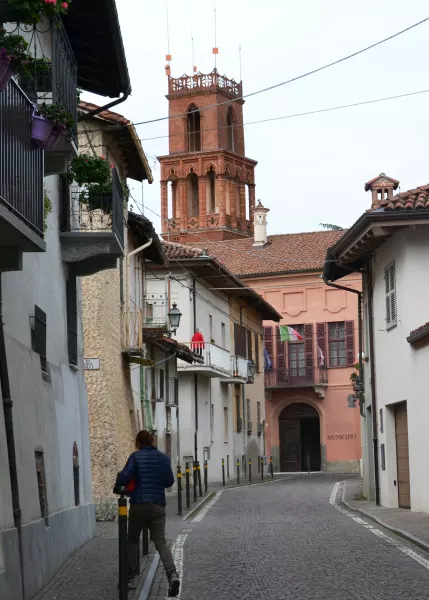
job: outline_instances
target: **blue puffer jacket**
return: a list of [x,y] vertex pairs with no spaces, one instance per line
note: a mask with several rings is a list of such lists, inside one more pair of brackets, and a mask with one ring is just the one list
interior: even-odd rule
[[121,486],[127,486],[134,479],[136,486],[130,497],[130,504],[144,504],[149,503],[162,505],[166,505],[165,493],[165,489],[171,487],[174,482],[174,478],[169,457],[153,447],[145,447],[140,450],[133,453],[129,458],[123,471],[119,474],[118,483]]

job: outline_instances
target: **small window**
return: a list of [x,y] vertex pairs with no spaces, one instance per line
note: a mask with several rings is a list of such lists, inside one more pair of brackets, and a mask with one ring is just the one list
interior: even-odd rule
[[34,316],[31,328],[32,350],[40,355],[40,361],[42,377],[45,381],[51,382],[49,364],[47,360],[47,318],[46,313],[37,306],[35,306]]
[[69,364],[76,367],[78,364],[78,321],[77,298],[77,278],[70,268],[69,271],[69,276],[66,285],[67,320],[68,350],[69,360]]
[[227,145],[228,149],[234,152],[235,150],[235,143],[234,120],[234,115],[232,107],[230,106],[228,110],[227,117],[228,144]]
[[187,114],[187,123],[188,145],[188,152],[196,152],[201,150],[201,120],[200,113],[198,109],[194,103],[189,108]]
[[225,323],[222,322],[221,325],[221,344],[222,348],[226,348],[226,327]]
[[396,280],[395,263],[393,262],[385,268],[385,291],[386,313],[386,329],[389,329],[393,327],[397,324],[397,314],[396,291]]
[[80,488],[79,465],[79,461],[78,450],[76,441],[73,446],[73,474],[74,492],[74,496],[75,506],[78,506],[80,503]]
[[[229,430],[229,421],[228,408],[224,406],[224,442],[228,444],[229,438],[229,434],[228,436]],[[228,477],[229,475],[229,462],[228,464]]]
[[385,460],[385,445],[383,444],[382,443],[380,447],[381,461],[381,469],[384,470],[386,469]]
[[246,402],[246,414],[247,422],[249,423],[251,420],[251,408],[250,399],[247,399]]
[[379,410],[380,420],[380,433],[383,433],[384,431],[383,413],[383,409],[382,408]]
[[261,404],[258,400],[257,405],[257,420],[258,426],[261,422]]
[[240,395],[236,393],[236,414],[237,428],[237,432],[243,431],[242,430],[242,425],[241,410],[241,406]]
[[44,460],[44,455],[43,451],[35,451],[35,459],[36,471],[38,490],[40,509],[41,517],[45,519],[46,524],[48,524],[48,504],[47,500],[46,479]]
[[209,329],[210,337],[210,341],[211,343],[214,338],[213,333],[213,317],[210,313],[209,318]]

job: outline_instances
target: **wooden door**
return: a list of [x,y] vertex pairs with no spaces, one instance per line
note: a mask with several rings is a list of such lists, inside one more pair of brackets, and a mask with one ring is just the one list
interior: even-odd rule
[[396,440],[397,462],[397,478],[398,490],[399,508],[411,508],[410,495],[410,479],[409,456],[408,430],[407,405],[405,402],[395,406],[395,430]]
[[301,450],[300,427],[300,419],[287,419],[279,421],[280,433],[280,452],[281,472],[294,472],[301,471]]

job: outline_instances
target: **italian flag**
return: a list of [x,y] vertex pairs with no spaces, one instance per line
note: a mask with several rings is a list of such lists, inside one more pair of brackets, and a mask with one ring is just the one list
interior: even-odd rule
[[299,341],[303,341],[303,338],[297,331],[290,327],[285,325],[281,325],[279,326],[280,332],[280,337],[282,342]]

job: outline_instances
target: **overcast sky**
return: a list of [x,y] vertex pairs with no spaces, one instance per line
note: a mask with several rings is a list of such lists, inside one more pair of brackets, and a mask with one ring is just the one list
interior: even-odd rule
[[[364,183],[383,171],[401,181],[401,191],[429,183],[428,152],[429,94],[327,113],[245,126],[246,155],[259,163],[256,169],[256,195],[269,210],[268,234],[318,230],[320,221],[348,227],[370,206],[370,196],[364,192]],[[288,79],[346,55],[429,16],[428,0],[361,0],[357,3],[346,0],[216,0],[217,20],[218,70],[230,78],[239,79],[239,44],[242,48],[242,79],[245,94]],[[429,22],[377,48],[306,79],[248,99],[244,107],[244,122],[297,113],[422,90],[429,89]],[[135,122],[167,116],[165,57],[167,50],[166,1],[116,0],[119,13],[133,91],[132,96],[117,110]],[[214,43],[214,5],[212,1],[168,0],[172,76],[177,77],[192,71],[191,34],[194,38],[195,64],[201,72],[210,72],[214,65],[212,50]],[[168,142],[167,138],[142,142],[151,164],[155,180],[152,185],[144,184],[144,201],[147,208],[160,213],[159,166],[153,157],[168,153]],[[153,124],[136,126],[140,138],[167,136],[167,120]],[[159,218],[146,209],[146,214],[159,230]],[[141,185],[132,185],[134,195],[141,197]]]

